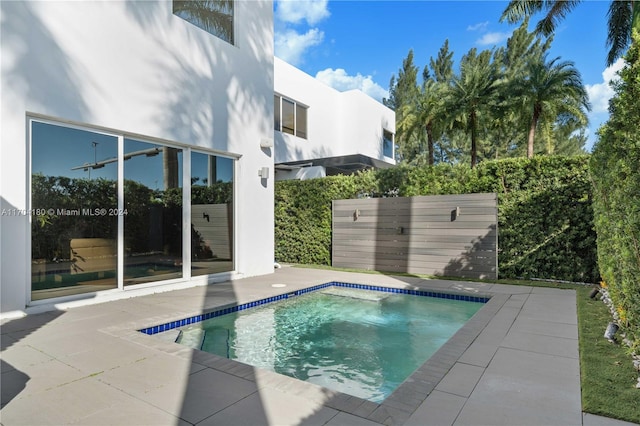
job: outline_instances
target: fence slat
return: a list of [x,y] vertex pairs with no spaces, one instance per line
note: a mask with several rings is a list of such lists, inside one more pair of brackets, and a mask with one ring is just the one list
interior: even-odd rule
[[493,193],[477,194],[338,200],[333,201],[332,264],[338,267],[347,267],[385,271],[454,276],[468,278],[498,278],[497,254],[498,246],[497,217],[497,195]]

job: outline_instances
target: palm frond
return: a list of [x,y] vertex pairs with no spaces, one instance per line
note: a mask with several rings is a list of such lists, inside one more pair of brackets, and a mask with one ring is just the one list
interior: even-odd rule
[[545,9],[547,9],[547,14],[543,19],[539,21],[536,27],[536,31],[546,36],[548,36],[552,34],[557,26],[566,16],[570,12],[575,8],[575,6],[581,2],[581,0],[547,0],[545,3]]
[[536,26],[536,32],[548,36],[552,34],[557,26],[566,16],[570,12],[582,1],[580,0],[511,0],[505,9],[500,19],[501,22],[506,21],[509,23],[517,23],[528,17],[540,12],[546,12],[545,17],[538,22]]
[[628,0],[624,1],[612,1],[608,13],[608,27],[607,46],[609,50],[607,57],[607,65],[610,66],[619,58],[623,55],[631,40],[631,32],[634,16],[634,5],[632,1]]
[[538,12],[542,11],[545,5],[546,1],[538,0],[530,1],[532,0],[511,0],[503,12],[500,18],[500,22],[517,23],[524,19],[526,16],[530,16]]

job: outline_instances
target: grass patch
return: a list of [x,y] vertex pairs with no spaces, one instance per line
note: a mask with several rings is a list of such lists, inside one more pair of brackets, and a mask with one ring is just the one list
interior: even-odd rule
[[625,346],[608,342],[603,335],[611,315],[603,301],[589,298],[590,288],[577,290],[577,299],[582,395],[582,407],[584,412],[636,423],[640,423],[640,390],[635,388],[638,374],[634,369],[630,357],[626,352]]

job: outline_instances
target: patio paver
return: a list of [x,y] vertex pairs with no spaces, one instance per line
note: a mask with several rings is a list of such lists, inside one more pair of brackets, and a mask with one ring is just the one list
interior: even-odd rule
[[[2,321],[2,368],[0,421],[1,425],[124,424],[139,425],[354,425],[371,426],[376,424],[445,425],[487,424],[622,425],[623,423],[581,413],[576,309],[574,291],[455,281],[431,280],[297,268],[281,268],[271,275],[148,295]],[[405,288],[420,288],[496,297],[381,405],[273,373],[186,348],[154,336],[143,335],[134,330],[182,318],[230,303],[242,303],[330,281],[351,282]],[[286,288],[273,288],[273,283],[285,284]]]

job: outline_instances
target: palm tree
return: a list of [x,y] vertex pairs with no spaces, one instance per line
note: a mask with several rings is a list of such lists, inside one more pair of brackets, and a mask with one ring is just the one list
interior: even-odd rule
[[430,79],[425,82],[421,91],[418,105],[419,107],[419,122],[423,124],[427,136],[428,162],[430,166],[434,166],[434,142],[442,132],[442,124],[444,110],[443,93],[444,86],[442,84]]
[[429,65],[433,71],[433,78],[426,65],[423,71],[424,84],[420,93],[418,102],[420,114],[419,115],[420,122],[423,123],[427,137],[429,165],[434,165],[434,144],[436,139],[441,139],[445,129],[448,120],[445,108],[444,99],[445,95],[453,77],[453,59],[454,52],[449,50],[449,42],[447,38],[440,49],[436,58],[431,57]]
[[402,66],[398,72],[398,78],[394,74],[391,78],[389,90],[389,98],[383,99],[383,104],[396,112],[396,130],[395,141],[398,147],[399,154],[401,161],[411,161],[414,153],[419,151],[410,146],[415,142],[414,124],[415,116],[412,108],[416,103],[418,92],[417,76],[418,68],[413,61],[414,56],[412,48],[410,49],[407,56],[403,61]]
[[527,67],[528,74],[523,78],[515,80],[510,85],[510,92],[529,112],[530,116],[528,136],[527,153],[528,159],[534,156],[534,141],[537,127],[542,120],[548,123],[555,123],[561,116],[565,121],[573,118],[578,122],[586,124],[587,118],[584,110],[590,111],[590,105],[588,101],[588,95],[582,83],[580,74],[572,62],[568,61],[559,62],[560,57],[546,62],[546,55],[531,60]]
[[[579,4],[582,0],[511,0],[503,12],[500,20],[515,23],[538,12],[546,12],[545,17],[539,21],[536,27],[536,31],[546,36],[551,35],[561,20]],[[607,65],[612,65],[624,52],[631,40],[631,29],[635,27],[640,31],[640,0],[615,0],[611,2],[608,14],[608,30],[607,45],[610,49],[607,58]]]
[[418,117],[416,111],[416,107],[415,103],[400,105],[396,112],[396,131],[395,140],[397,147],[397,153],[400,161],[408,163],[415,163],[417,158],[423,150],[422,143],[416,131]]
[[443,130],[444,108],[444,103],[443,99],[444,91],[444,85],[430,78],[428,78],[420,89],[416,102],[402,106],[398,115],[397,132],[402,134],[413,143],[410,147],[405,144],[405,151],[411,150],[411,152],[406,152],[408,162],[415,162],[423,154],[424,150],[423,144],[426,133],[427,151],[427,162],[430,166],[434,165],[434,148],[435,140],[439,138]]
[[502,84],[497,65],[491,61],[492,52],[486,50],[477,55],[474,47],[461,59],[460,73],[453,76],[452,83],[445,101],[447,110],[455,119],[455,123],[459,124],[471,134],[471,168],[475,167],[477,163],[477,146],[479,125],[483,118],[488,118],[498,87]]

